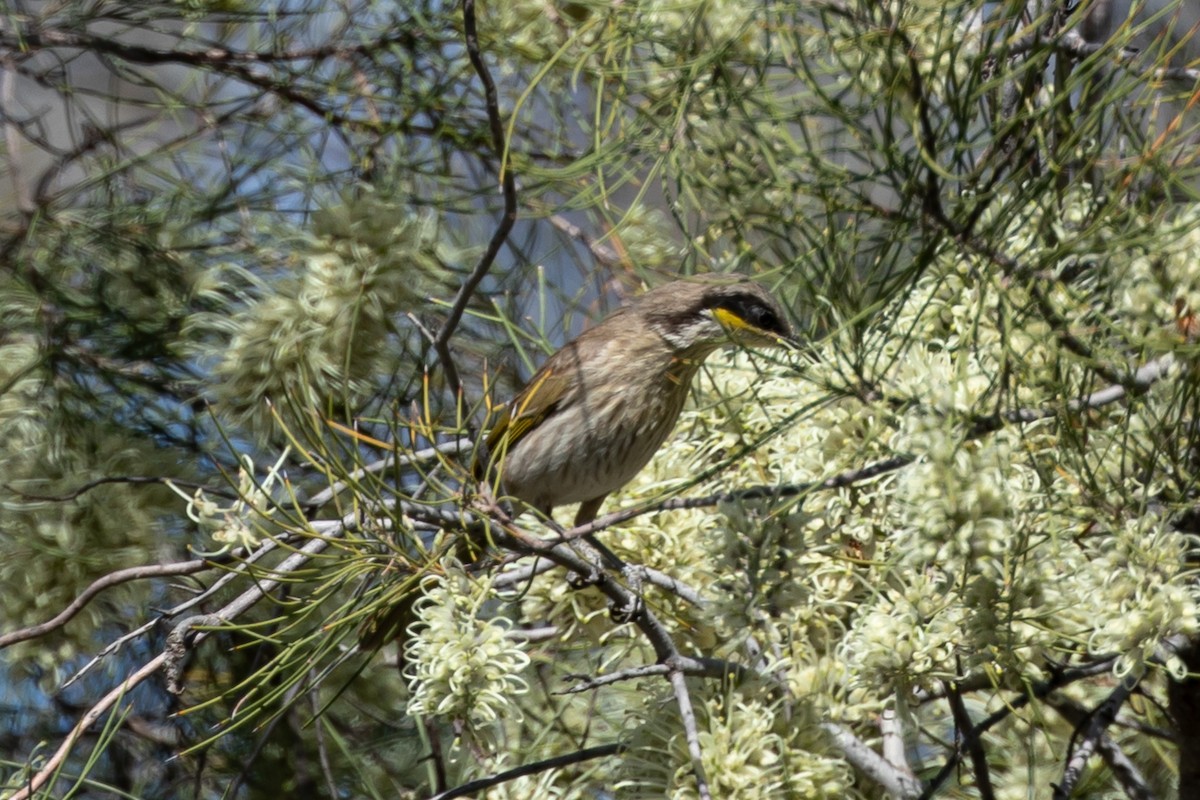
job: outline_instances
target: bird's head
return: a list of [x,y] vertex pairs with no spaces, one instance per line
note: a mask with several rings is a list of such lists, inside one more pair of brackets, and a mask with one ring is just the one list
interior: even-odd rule
[[753,347],[793,345],[792,334],[781,306],[760,284],[740,276],[706,276],[677,281],[661,286],[639,297],[633,307],[676,351],[705,353],[730,342]]

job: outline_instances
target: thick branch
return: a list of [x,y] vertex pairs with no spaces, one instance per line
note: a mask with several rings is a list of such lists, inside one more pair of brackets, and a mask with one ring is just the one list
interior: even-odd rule
[[876,783],[891,796],[900,800],[911,800],[922,794],[922,785],[916,778],[897,767],[889,763],[847,729],[834,723],[821,723],[821,729],[830,736],[833,742],[851,764],[868,778]]
[[669,674],[669,679],[673,689],[679,710],[692,763],[692,770],[697,782],[697,791],[701,800],[713,800],[704,771],[702,761],[702,751],[696,719],[685,676],[681,671],[673,670]]

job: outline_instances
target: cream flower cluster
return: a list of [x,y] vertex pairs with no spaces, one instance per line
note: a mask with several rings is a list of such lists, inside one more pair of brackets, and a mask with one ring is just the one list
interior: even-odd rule
[[405,654],[409,662],[406,672],[412,693],[407,706],[409,714],[437,716],[463,722],[473,731],[517,712],[516,698],[529,689],[521,673],[529,665],[529,658],[520,644],[506,635],[510,627],[506,618],[481,614],[484,604],[494,596],[486,585],[477,583],[455,568],[449,567],[444,577],[428,577],[422,584],[423,595],[413,607],[417,621],[409,627]]

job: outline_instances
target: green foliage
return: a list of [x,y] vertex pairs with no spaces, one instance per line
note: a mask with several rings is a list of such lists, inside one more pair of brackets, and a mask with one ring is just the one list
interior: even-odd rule
[[[99,3],[8,11],[0,22],[5,209],[0,260],[0,583],[8,588],[0,635],[53,616],[92,581],[119,568],[220,552],[187,589],[160,577],[109,588],[65,627],[2,652],[7,675],[39,675],[52,692],[84,656],[168,607],[167,627],[203,612],[191,662],[181,663],[183,722],[141,698],[115,704],[131,732],[88,740],[113,761],[70,760],[65,769],[118,779],[122,753],[149,762],[185,749],[184,759],[120,790],[161,797],[185,779],[203,796],[411,796],[598,744],[624,744],[622,754],[560,766],[486,789],[486,797],[701,797],[743,798],[882,797],[830,725],[881,751],[880,716],[898,719],[904,760],[924,780],[961,754],[962,713],[979,726],[996,797],[1023,797],[1061,779],[1076,727],[1066,703],[1092,712],[1120,685],[1138,690],[1108,734],[1160,795],[1173,789],[1176,745],[1155,739],[1170,688],[1194,685],[1182,654],[1197,637],[1197,344],[1200,272],[1192,75],[1175,75],[1189,42],[1140,17],[1089,47],[1070,35],[1089,10],[961,2],[480,2],[479,43],[498,92],[496,120],[464,44],[463,8],[443,2],[323,4],[264,10],[237,2]],[[505,536],[550,533],[529,513],[485,530],[460,437],[473,438],[484,408],[503,402],[540,357],[622,297],[669,276],[733,270],[759,276],[794,310],[805,351],[714,356],[673,438],[606,509],[644,504],[649,511],[599,534],[616,555],[682,582],[700,602],[621,573],[683,657],[724,660],[734,677],[689,676],[695,736],[665,676],[636,674],[662,656],[641,620],[623,620],[596,589],[574,589]],[[495,230],[501,173],[518,178],[518,221],[443,350],[436,345],[452,304]],[[4,698],[43,717],[8,737],[14,766],[67,727],[37,697]],[[1124,787],[1122,771],[1097,761],[1076,789],[1097,797]],[[980,772],[962,759],[944,796],[977,797]],[[104,667],[131,676],[150,656],[129,647]],[[1098,672],[1040,691],[1069,670],[1099,665]],[[464,380],[461,398],[447,382],[446,351]],[[168,727],[176,739],[145,735],[144,718]],[[134,637],[157,654],[168,632]],[[661,508],[666,496],[692,498],[689,508]]]
[[[431,298],[446,294],[453,276],[449,265],[458,257],[432,214],[416,212],[367,188],[357,197],[314,214],[311,234],[296,230],[280,244],[281,260],[278,277],[260,288],[258,296],[244,305],[196,315],[187,322],[204,355],[220,344],[223,351],[213,370],[213,398],[220,410],[264,433],[275,429],[272,405],[286,407],[289,420],[324,408],[340,417],[352,416],[378,388],[380,377],[412,369],[420,354],[419,340],[408,332],[397,332],[395,319],[403,314],[422,311]],[[227,272],[239,273],[242,269],[229,264],[206,275],[207,292],[218,303]]]

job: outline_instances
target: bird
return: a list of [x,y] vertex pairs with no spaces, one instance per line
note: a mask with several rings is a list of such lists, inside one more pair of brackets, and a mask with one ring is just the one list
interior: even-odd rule
[[576,528],[594,520],[607,497],[633,479],[647,464],[674,429],[697,371],[709,354],[727,344],[757,347],[792,347],[795,341],[781,306],[762,285],[741,275],[712,275],[671,281],[639,296],[552,354],[500,413],[475,464],[475,478],[493,483],[501,496],[515,499],[551,520],[554,507],[580,503],[574,522]]
[[[694,377],[707,356],[724,345],[796,347],[782,308],[762,285],[742,276],[712,275],[673,281],[643,294],[551,355],[523,388],[501,411],[474,460],[473,478],[494,483],[505,497],[514,498],[551,520],[556,506],[579,503],[575,527],[593,522],[606,498],[634,478],[669,436],[681,412]],[[396,601],[367,617],[358,632],[361,648],[375,650],[408,630],[413,621],[413,605],[420,593],[406,591]],[[478,542],[467,536],[456,552],[466,564],[479,554]],[[622,561],[591,536],[584,538],[610,566],[622,566]]]

